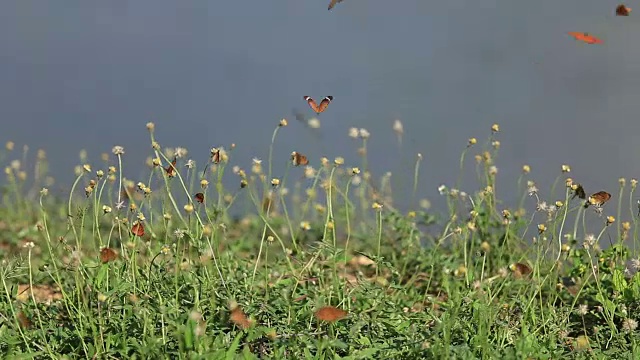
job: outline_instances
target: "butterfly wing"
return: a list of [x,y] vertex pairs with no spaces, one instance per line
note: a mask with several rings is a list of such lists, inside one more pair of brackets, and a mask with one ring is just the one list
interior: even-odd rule
[[342,2],[344,0],[331,0],[330,4],[329,2],[328,10],[330,10],[338,3]]
[[586,199],[586,194],[584,189],[581,184],[578,184],[571,199],[578,197],[581,199]]
[[616,7],[616,11],[615,11],[617,16],[629,16],[630,11],[631,13],[631,8],[628,7],[622,4],[620,4],[620,5]]
[[587,43],[592,44],[599,44],[603,42],[602,40],[592,35],[585,34],[585,38]]
[[177,157],[174,157],[173,161],[171,163],[165,170],[168,176],[171,177],[175,176],[175,169],[177,161]]
[[304,96],[305,101],[307,101],[307,102],[311,108],[314,112],[319,113],[318,108],[318,106],[316,102],[309,96]]
[[604,204],[606,202],[610,200],[611,196],[611,194],[605,191],[601,191],[595,194],[600,202]]
[[319,113],[323,112],[327,107],[332,100],[333,100],[333,96],[326,96],[321,102],[316,112]]
[[568,34],[574,37],[576,40],[581,41],[588,44],[597,44],[602,43],[602,40],[594,36],[587,33],[573,32],[569,32]]

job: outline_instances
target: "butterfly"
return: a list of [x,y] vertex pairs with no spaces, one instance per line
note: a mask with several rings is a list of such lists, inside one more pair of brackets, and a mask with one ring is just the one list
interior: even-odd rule
[[586,199],[586,194],[584,189],[581,184],[577,184],[576,188],[574,189],[574,193],[571,199],[575,198],[576,196],[580,198],[581,199]]
[[599,192],[592,194],[588,199],[584,206],[586,209],[590,204],[597,207],[601,207],[611,198],[611,194],[605,191],[599,191]]
[[292,162],[294,166],[304,165],[308,165],[310,163],[309,162],[306,156],[300,153],[294,151],[291,155]]
[[576,39],[576,40],[581,41],[588,44],[599,44],[604,42],[600,39],[596,37],[585,32],[584,33],[578,32],[568,32],[568,34]]
[[338,3],[342,2],[344,0],[331,0],[330,4],[329,2],[328,10],[330,10]]
[[107,263],[116,260],[118,256],[116,252],[113,249],[106,247],[100,250],[100,259],[102,263]]
[[519,263],[514,263],[509,266],[509,267],[513,272],[515,277],[518,278],[531,274],[532,270],[530,266],[524,263],[523,263],[517,262]]
[[348,314],[347,312],[341,309],[335,307],[329,306],[325,306],[315,311],[315,315],[319,320],[324,321],[330,323],[340,320],[346,317]]
[[622,4],[621,3],[618,7],[617,5],[615,12],[617,16],[629,16],[631,10],[632,9]]
[[304,96],[304,100],[306,100],[313,111],[314,111],[318,114],[322,113],[333,99],[333,96],[327,96],[323,98],[319,105],[309,96]]
[[174,158],[170,165],[166,168],[165,169],[166,172],[168,177],[174,177],[176,168],[175,168],[177,161],[177,157],[174,157]]
[[131,231],[134,235],[140,237],[144,236],[145,232],[144,226],[143,223],[139,222],[137,222],[132,226]]

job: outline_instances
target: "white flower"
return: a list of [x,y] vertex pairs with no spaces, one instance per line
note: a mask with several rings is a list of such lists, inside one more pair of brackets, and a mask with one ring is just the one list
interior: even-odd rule
[[307,123],[309,127],[313,129],[317,129],[320,128],[320,123],[319,119],[315,118],[310,118]]
[[176,156],[178,158],[182,158],[186,156],[188,152],[187,149],[180,147],[176,147],[174,151],[174,156]]
[[395,132],[399,135],[403,134],[403,126],[402,122],[398,119],[396,119],[395,121],[394,119],[393,128],[394,132]]
[[177,239],[181,239],[183,238],[185,234],[185,230],[181,229],[177,229],[174,231],[174,235]]

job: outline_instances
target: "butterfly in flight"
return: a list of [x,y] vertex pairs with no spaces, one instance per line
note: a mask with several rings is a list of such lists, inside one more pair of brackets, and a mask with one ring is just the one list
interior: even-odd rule
[[291,159],[294,166],[304,165],[308,165],[309,163],[308,158],[304,155],[298,152],[294,151],[291,155]]
[[333,99],[333,96],[327,96],[323,98],[319,105],[309,96],[304,96],[304,100],[306,100],[313,111],[314,111],[318,114],[322,113]]
[[568,34],[576,39],[576,40],[581,41],[588,44],[599,44],[604,42],[600,39],[596,37],[585,32],[568,32]]
[[329,2],[328,10],[330,10],[338,3],[342,2],[344,0],[331,0],[330,4]]
[[615,12],[617,17],[618,16],[629,16],[630,12],[631,12],[631,8],[626,6],[622,4],[621,4],[617,6]]

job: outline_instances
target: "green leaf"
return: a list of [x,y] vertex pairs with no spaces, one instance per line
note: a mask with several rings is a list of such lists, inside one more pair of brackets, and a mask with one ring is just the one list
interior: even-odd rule
[[640,272],[636,272],[631,280],[631,289],[633,293],[633,296],[636,298],[640,297]]
[[243,332],[240,331],[236,336],[233,342],[227,351],[225,356],[227,360],[231,360],[235,359],[235,356],[239,347],[240,341],[243,336]]
[[618,292],[622,293],[628,286],[627,282],[621,270],[615,269],[613,272],[613,281],[614,289]]

